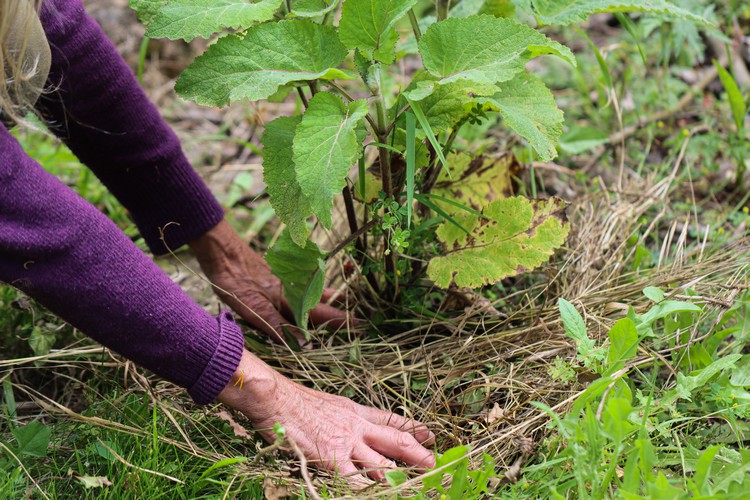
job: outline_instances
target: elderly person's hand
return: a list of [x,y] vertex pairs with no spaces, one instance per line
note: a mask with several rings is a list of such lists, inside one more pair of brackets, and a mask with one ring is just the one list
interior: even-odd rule
[[[300,343],[304,343],[303,334],[297,329],[292,327],[293,323],[291,311],[282,294],[281,282],[270,273],[270,269],[262,257],[249,248],[225,219],[205,234],[189,243],[191,250],[197,258],[202,269],[212,284],[219,297],[241,317],[276,341],[284,343],[284,336],[281,326],[286,326],[297,338]],[[345,324],[347,317],[346,313],[323,302],[310,312],[311,322],[318,325],[326,323],[335,328]],[[332,296],[331,290],[326,290],[323,297],[324,302]]]
[[384,480],[386,470],[396,467],[392,459],[420,469],[435,467],[434,455],[423,446],[434,444],[434,436],[424,424],[395,414],[360,405],[346,398],[315,391],[295,383],[281,375],[255,356],[245,351],[234,378],[217,399],[245,414],[268,442],[274,442],[273,425],[278,422],[285,427],[286,435],[295,442],[311,464],[324,469],[335,470],[342,475],[350,475],[364,468],[372,479]]

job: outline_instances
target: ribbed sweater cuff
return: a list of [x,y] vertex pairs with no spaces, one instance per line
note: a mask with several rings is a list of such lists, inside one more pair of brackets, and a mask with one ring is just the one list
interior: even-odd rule
[[202,337],[198,340],[190,357],[194,356],[204,359],[211,357],[208,363],[198,379],[188,391],[194,401],[198,404],[207,404],[213,401],[218,395],[229,383],[240,361],[244,347],[244,338],[240,328],[229,311],[224,311],[217,317],[219,332],[218,344],[211,343],[208,338]]

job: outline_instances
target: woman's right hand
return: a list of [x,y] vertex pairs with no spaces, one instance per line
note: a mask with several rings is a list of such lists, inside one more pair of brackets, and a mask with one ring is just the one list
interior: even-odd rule
[[395,460],[420,469],[435,467],[434,453],[424,447],[434,444],[434,436],[424,424],[395,414],[360,405],[346,398],[313,390],[295,383],[284,377],[258,358],[245,350],[234,378],[216,399],[244,413],[265,439],[272,443],[276,437],[272,430],[275,423],[281,424],[286,430],[286,435],[293,440],[311,464],[346,475],[357,473],[361,469],[367,469],[371,479],[384,480],[386,470],[396,467]]

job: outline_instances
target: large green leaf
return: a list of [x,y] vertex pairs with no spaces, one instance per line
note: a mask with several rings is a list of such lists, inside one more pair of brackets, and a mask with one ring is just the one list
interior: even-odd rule
[[536,76],[524,72],[509,81],[498,84],[499,92],[488,98],[479,98],[478,102],[484,102],[500,112],[507,126],[529,142],[539,155],[542,161],[550,161],[557,155],[556,146],[563,130],[563,112],[558,108],[552,93],[541,79]]
[[285,297],[300,328],[306,328],[310,310],[318,304],[322,296],[324,286],[325,270],[324,254],[315,243],[308,241],[304,247],[298,246],[292,239],[289,233],[286,229],[266,255],[266,261],[271,267],[272,273],[280,279],[282,283]]
[[197,37],[208,38],[213,34],[227,28],[247,28],[258,22],[266,21],[272,18],[283,0],[259,0],[254,2],[245,0],[130,0],[130,6],[137,11],[141,20],[147,24],[146,35],[153,38],[183,39],[188,42]]
[[310,102],[302,120],[297,128],[293,143],[293,157],[298,181],[303,193],[307,196],[313,211],[323,226],[330,229],[332,222],[333,197],[342,191],[346,184],[346,179],[350,168],[362,153],[362,148],[356,132],[358,125],[367,113],[367,105],[365,100],[355,101],[347,104],[334,94],[320,91]]
[[[411,100],[418,102],[434,133],[438,133],[451,128],[469,113],[477,95],[491,95],[497,92],[497,88],[493,85],[479,84],[466,80],[459,80],[435,87],[435,83],[439,80],[424,70],[416,73],[405,92]],[[393,114],[401,110],[406,103],[406,99],[399,99],[392,110]],[[403,126],[403,116],[398,121],[399,126]]]
[[428,275],[439,287],[446,288],[453,282],[459,287],[477,287],[494,283],[506,277],[530,270],[547,261],[555,249],[563,244],[569,231],[569,225],[564,216],[565,203],[557,198],[546,200],[531,200],[521,197],[496,200],[484,208],[482,218],[470,213],[456,214],[455,218],[461,226],[469,230],[471,234],[467,234],[453,224],[445,223],[438,228],[437,236],[447,249],[446,255],[431,259],[427,271]]
[[686,18],[701,22],[707,22],[702,18],[666,0],[531,0],[534,15],[544,24],[552,24],[565,25],[584,21],[590,14],[609,12],[643,12],[669,14],[677,17]]
[[394,23],[406,14],[411,7],[416,4],[416,0],[346,0],[343,5],[341,19],[339,26],[339,35],[341,40],[348,48],[353,49],[357,48],[378,60],[389,64],[393,62],[395,55],[395,45],[398,39],[398,34],[393,27]]
[[293,161],[292,146],[296,128],[302,119],[301,115],[293,117],[280,117],[266,124],[262,141],[264,149],[263,167],[264,177],[271,204],[279,218],[285,223],[292,240],[300,246],[304,246],[309,234],[307,219],[313,215],[308,199],[302,192],[297,180],[297,176]]
[[350,78],[349,73],[337,69],[349,52],[340,42],[334,28],[317,24],[307,20],[289,20],[263,24],[251,29],[244,35],[229,35],[219,40],[185,70],[176,85],[177,92],[183,97],[204,105],[221,106],[240,99],[258,100],[266,98],[275,93],[280,86],[291,82],[321,79]]
[[440,79],[438,84],[445,84],[466,79],[476,83],[492,84],[510,80],[524,70],[526,63],[538,56],[549,54],[561,57],[575,65],[575,57],[568,48],[552,40],[530,27],[508,19],[483,15],[464,18],[450,18],[432,25],[422,37],[419,43],[419,49],[425,68],[432,74]]

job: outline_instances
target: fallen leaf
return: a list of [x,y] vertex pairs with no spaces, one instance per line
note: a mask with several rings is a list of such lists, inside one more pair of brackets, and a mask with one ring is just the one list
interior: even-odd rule
[[487,415],[486,420],[489,425],[497,421],[505,418],[504,411],[499,405],[498,403],[495,403],[493,407]]
[[233,418],[226,410],[223,410],[216,415],[221,419],[228,423],[233,430],[235,436],[244,438],[252,440],[253,436],[248,430],[241,425],[236,422]]
[[108,480],[106,476],[74,476],[87,489],[105,487],[111,486],[114,484]]
[[267,500],[279,500],[291,497],[292,493],[284,486],[276,484],[272,478],[266,477],[263,482],[264,495]]

